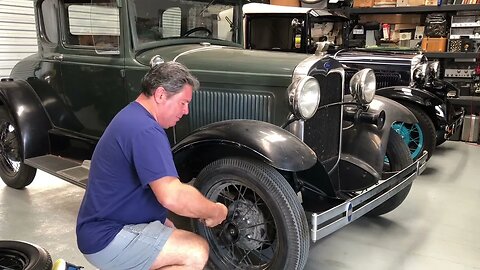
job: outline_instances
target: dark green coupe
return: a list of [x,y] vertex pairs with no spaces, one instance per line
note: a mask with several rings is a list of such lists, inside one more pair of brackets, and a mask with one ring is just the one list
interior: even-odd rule
[[208,228],[198,221],[193,222],[193,229],[207,239],[211,247],[210,263],[221,269],[302,269],[306,262],[311,241],[316,241],[366,214],[380,215],[395,209],[406,197],[427,156],[413,163],[404,142],[390,127],[393,121],[416,123],[416,119],[409,111],[392,101],[375,96],[375,76],[371,70],[362,70],[353,76],[350,83],[352,95],[344,96],[345,71],[337,61],[323,55],[310,55],[244,50],[236,44],[242,39],[241,22],[243,1],[131,0],[35,0],[39,52],[16,64],[9,78],[4,78],[0,84],[0,176],[9,187],[21,189],[30,184],[38,168],[82,187],[88,184],[89,161],[97,141],[113,116],[139,94],[141,79],[150,66],[166,61],[177,61],[185,64],[200,81],[201,87],[194,95],[189,114],[175,127],[168,130],[176,165],[183,181],[191,182],[211,200],[225,203],[229,209],[227,221],[214,228]]

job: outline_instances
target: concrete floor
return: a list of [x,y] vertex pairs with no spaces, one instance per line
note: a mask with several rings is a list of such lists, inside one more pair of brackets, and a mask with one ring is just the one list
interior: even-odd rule
[[[449,269],[480,269],[480,216],[477,209],[480,204],[480,145],[460,142],[447,142],[440,146],[429,162],[427,170],[416,181],[406,201],[394,211],[379,218],[362,218],[312,245],[306,269],[310,270],[355,269],[384,270],[409,269]],[[94,269],[84,258],[77,249],[75,239],[75,224],[76,216],[84,190],[42,172],[38,172],[35,181],[26,190],[13,190],[0,183],[0,239],[13,239],[33,242],[47,249],[54,259],[62,258],[70,262],[85,266],[86,269]]]

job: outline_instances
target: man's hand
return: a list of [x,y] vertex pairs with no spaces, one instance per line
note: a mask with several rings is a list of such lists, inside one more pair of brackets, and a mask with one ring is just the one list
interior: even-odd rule
[[214,227],[218,225],[223,222],[226,218],[228,213],[228,209],[227,208],[224,204],[220,203],[216,202],[218,203],[215,203],[216,207],[216,211],[213,211],[212,213],[213,215],[209,217],[204,220],[206,226],[210,227]]

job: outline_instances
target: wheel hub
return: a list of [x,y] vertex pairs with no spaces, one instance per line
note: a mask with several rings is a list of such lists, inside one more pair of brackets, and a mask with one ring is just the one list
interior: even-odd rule
[[234,244],[243,249],[248,250],[259,249],[266,240],[267,242],[267,225],[262,212],[256,204],[248,200],[238,200],[229,205],[229,210],[232,214],[230,221],[224,224],[223,231],[223,236],[225,241],[230,244]]
[[7,121],[0,124],[0,161],[6,169],[10,171],[11,174],[14,174],[18,172],[19,168],[20,157],[18,149],[18,142],[16,138],[15,127]]

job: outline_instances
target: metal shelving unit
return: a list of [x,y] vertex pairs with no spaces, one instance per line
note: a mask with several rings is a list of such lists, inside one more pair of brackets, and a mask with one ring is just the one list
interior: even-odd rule
[[423,53],[430,59],[431,58],[446,58],[444,59],[451,58],[463,58],[467,59],[468,58],[475,59],[478,57],[480,57],[479,53],[473,52],[440,52],[436,53],[427,52]]
[[480,4],[467,4],[465,5],[454,5],[432,6],[419,6],[397,7],[383,7],[361,8],[346,8],[345,11],[351,15],[356,14],[380,14],[413,13],[419,13],[442,12],[470,11],[476,11],[480,10]]
[[[460,5],[425,6],[384,7],[358,8],[345,8],[344,12],[353,17],[357,17],[366,14],[420,14],[424,15],[435,12],[443,12],[452,15],[456,12],[461,11],[480,11],[480,4],[462,4]],[[430,59],[438,59],[444,64],[442,64],[445,68],[446,63],[450,63],[454,59],[465,63],[470,62],[474,63],[480,59],[480,52],[440,52],[436,53],[430,52],[423,53]],[[461,96],[461,97],[449,99],[452,103],[458,106],[480,106],[480,96]],[[451,81],[460,81],[473,80],[470,78],[450,78],[444,78]],[[468,27],[477,27],[476,24]],[[455,27],[464,27],[462,24]]]

